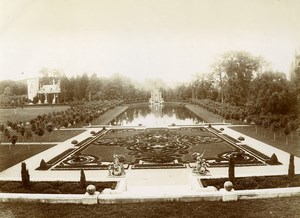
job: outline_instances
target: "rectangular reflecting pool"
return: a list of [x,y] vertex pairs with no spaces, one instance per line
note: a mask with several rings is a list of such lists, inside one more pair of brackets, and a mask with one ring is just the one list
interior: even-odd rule
[[116,117],[111,123],[111,125],[130,126],[136,126],[141,125],[149,127],[166,127],[173,124],[178,125],[192,125],[197,124],[204,121],[198,117],[183,105],[168,104],[166,105],[145,105],[133,106],[129,108],[123,113]]

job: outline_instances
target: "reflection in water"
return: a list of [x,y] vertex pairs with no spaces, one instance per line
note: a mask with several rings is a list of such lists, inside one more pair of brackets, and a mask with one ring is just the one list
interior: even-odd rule
[[148,127],[162,127],[167,126],[172,124],[181,125],[189,125],[196,124],[203,121],[183,106],[169,105],[151,105],[153,106],[145,105],[140,105],[142,106],[131,107],[123,113],[114,119],[114,121],[110,124],[114,125],[129,126],[137,126],[141,124]]

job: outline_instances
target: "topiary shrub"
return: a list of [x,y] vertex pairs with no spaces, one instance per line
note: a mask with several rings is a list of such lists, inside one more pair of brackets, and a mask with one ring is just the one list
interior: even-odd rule
[[273,153],[269,161],[265,161],[270,165],[275,165],[280,164],[277,157],[275,153]]
[[80,162],[81,159],[79,155],[75,155],[74,160],[74,162]]
[[244,141],[246,139],[242,136],[241,136],[239,137],[238,138],[239,141]]
[[288,177],[290,182],[294,181],[295,177],[295,170],[294,159],[294,155],[290,154],[289,164],[288,173]]
[[40,165],[38,169],[41,170],[47,170],[48,168],[48,166],[44,160],[43,158],[40,163]]
[[80,188],[85,189],[87,185],[86,184],[86,179],[85,174],[83,170],[84,169],[81,169],[80,176]]
[[223,131],[224,131],[224,128],[221,128],[218,130]]
[[23,187],[29,187],[30,183],[30,177],[28,169],[26,169],[26,163],[23,162],[21,165],[21,175]]
[[90,134],[95,135],[97,133],[95,131],[91,131]]
[[234,157],[230,157],[229,160],[229,165],[228,172],[229,182],[230,180],[233,184],[235,180],[235,159]]
[[77,140],[72,140],[71,144],[75,145],[79,143],[78,142]]

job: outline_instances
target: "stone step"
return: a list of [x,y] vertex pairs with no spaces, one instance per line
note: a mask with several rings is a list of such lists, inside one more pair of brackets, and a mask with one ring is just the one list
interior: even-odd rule
[[160,195],[158,196],[167,195],[183,195],[187,194],[192,193],[192,191],[191,186],[183,185],[173,185],[169,186],[131,186],[127,187],[127,192],[128,194],[148,196],[155,196]]

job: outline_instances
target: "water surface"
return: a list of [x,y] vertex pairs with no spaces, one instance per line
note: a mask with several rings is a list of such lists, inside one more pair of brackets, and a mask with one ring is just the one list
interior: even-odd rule
[[131,126],[137,126],[141,124],[148,127],[165,127],[173,124],[180,125],[190,125],[197,124],[203,121],[198,117],[182,105],[162,105],[164,106],[156,105],[138,105],[140,106],[129,107],[125,112],[121,114],[117,117],[111,122],[112,125]]

